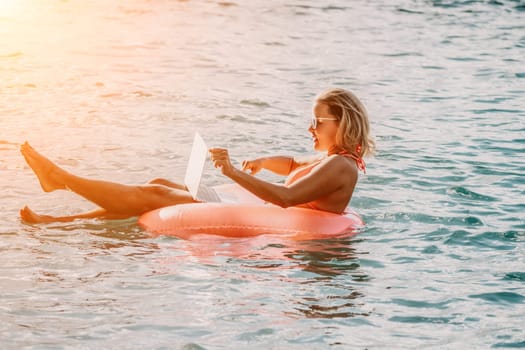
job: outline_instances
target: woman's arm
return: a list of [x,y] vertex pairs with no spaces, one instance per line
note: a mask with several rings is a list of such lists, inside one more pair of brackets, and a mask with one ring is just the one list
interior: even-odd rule
[[243,161],[242,166],[242,171],[249,170],[251,175],[254,175],[264,168],[274,173],[285,176],[292,172],[298,165],[294,158],[285,156],[274,156],[272,157],[266,157],[260,158],[253,160],[247,160]]
[[268,170],[279,175],[287,176],[299,166],[305,165],[320,159],[318,156],[312,157],[313,156],[296,158],[287,156],[274,156],[272,157],[266,157],[260,158],[253,160],[247,160],[243,161],[241,170],[244,171],[249,170],[251,175],[254,175],[263,169]]
[[252,176],[236,168],[231,163],[226,149],[210,149],[215,166],[220,167],[223,173],[240,185],[260,198],[264,200],[283,207],[293,206],[313,201],[326,196],[342,188],[348,180],[348,176],[358,177],[356,171],[351,171],[346,160],[339,157],[332,157],[327,159],[314,169],[310,173],[288,187],[281,185],[267,182]]

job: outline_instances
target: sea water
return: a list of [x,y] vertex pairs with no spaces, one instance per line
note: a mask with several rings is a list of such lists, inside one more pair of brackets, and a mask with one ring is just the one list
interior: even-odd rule
[[[110,1],[3,0],[0,4],[0,340],[5,349],[117,348],[224,349],[472,349],[525,347],[525,3],[520,0],[476,1],[455,0],[255,1]],[[352,239],[294,242],[268,237],[232,240],[185,241],[166,237],[152,238],[131,220],[115,221],[86,220],[69,223],[33,225],[20,222],[17,211],[25,205],[42,214],[62,215],[91,210],[95,206],[68,192],[42,193],[37,180],[19,154],[18,145],[26,140],[61,166],[79,175],[127,183],[143,183],[156,176],[182,181],[194,131],[199,131],[211,146],[227,147],[235,161],[274,154],[297,155],[312,152],[312,139],[307,131],[313,97],[325,89],[333,86],[353,90],[367,106],[378,148],[359,183],[351,203],[368,224],[365,229]],[[211,166],[206,169],[206,180],[211,186],[227,180]],[[270,182],[281,180],[265,171],[259,175]]]

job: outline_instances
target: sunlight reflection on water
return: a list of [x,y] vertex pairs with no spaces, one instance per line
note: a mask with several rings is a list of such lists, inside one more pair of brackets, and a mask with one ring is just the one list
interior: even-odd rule
[[[131,0],[125,2],[0,0],[0,185],[2,191],[0,239],[0,337],[5,347],[114,347],[233,348],[456,348],[519,347],[525,337],[522,327],[525,224],[523,218],[524,70],[523,5],[520,1],[330,2],[300,1],[291,5],[274,2],[157,1]],[[25,225],[18,220],[18,209],[27,204],[39,211],[62,215],[87,210],[93,206],[67,192],[44,194],[16,149],[26,139],[62,166],[82,175],[139,184],[157,176],[182,180],[194,130],[199,130],[211,146],[227,146],[236,161],[267,154],[301,154],[312,150],[307,128],[312,98],[324,88],[335,85],[353,89],[369,109],[379,149],[359,184],[351,204],[368,223],[364,232],[352,239],[300,242],[270,239],[186,241],[163,237],[151,238],[130,220],[105,222],[91,221],[52,225]],[[206,169],[208,184],[220,184],[224,178],[211,167]],[[274,181],[278,178],[262,172],[261,177]]]

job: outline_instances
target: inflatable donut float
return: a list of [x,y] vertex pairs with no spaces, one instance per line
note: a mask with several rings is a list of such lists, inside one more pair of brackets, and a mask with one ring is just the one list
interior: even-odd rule
[[252,237],[262,235],[277,235],[297,240],[318,239],[348,236],[358,233],[364,224],[360,216],[354,211],[348,208],[343,214],[338,214],[306,208],[295,207],[283,208],[263,202],[258,198],[236,185],[215,187],[221,196],[234,198],[240,202],[230,203],[196,203],[175,205],[154,210],[143,214],[139,219],[139,224],[147,231],[154,235],[174,236],[183,239],[190,239],[194,236],[204,234],[235,238],[244,237]]

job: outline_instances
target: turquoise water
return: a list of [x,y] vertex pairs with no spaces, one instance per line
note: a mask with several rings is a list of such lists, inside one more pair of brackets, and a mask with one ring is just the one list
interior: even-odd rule
[[[87,2],[22,0],[0,2],[0,200],[0,338],[3,348],[345,349],[473,349],[525,347],[525,157],[525,2],[508,0],[490,1],[296,1],[286,5],[279,1],[158,1],[130,0],[113,4],[100,0]],[[227,146],[237,161],[259,155],[304,153],[311,151],[311,140],[306,130],[313,96],[328,86],[341,86],[355,91],[368,106],[378,146],[377,155],[369,160],[351,204],[366,220],[367,228],[352,239],[292,243],[267,237],[245,240],[214,240],[191,242],[164,237],[151,238],[131,221],[84,221],[66,224],[26,225],[18,220],[18,209],[27,204],[40,213],[68,214],[91,209],[91,205],[69,193],[43,194],[18,152],[17,143],[27,140],[61,165],[81,175],[138,184],[156,176],[182,180],[193,132],[199,130],[211,145]],[[212,168],[206,170],[208,184],[221,184],[225,180]],[[277,178],[262,172],[261,176],[272,181]]]

